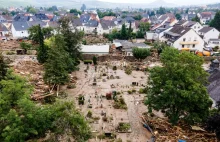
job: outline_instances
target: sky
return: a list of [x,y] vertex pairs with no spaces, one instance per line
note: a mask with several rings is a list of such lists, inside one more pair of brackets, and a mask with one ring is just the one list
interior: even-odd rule
[[[220,0],[163,0],[169,3],[172,3],[178,5],[185,5],[200,4],[205,4],[216,3],[220,3]],[[157,0],[99,0],[102,1],[108,2],[121,3],[150,3],[155,1]]]

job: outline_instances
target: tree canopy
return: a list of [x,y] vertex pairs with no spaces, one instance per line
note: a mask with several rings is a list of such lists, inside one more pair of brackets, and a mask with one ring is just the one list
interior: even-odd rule
[[207,83],[207,74],[202,67],[203,59],[188,52],[183,52],[181,53],[176,49],[169,47],[164,49],[161,55],[161,62],[163,63],[162,67],[157,67],[153,68],[150,72],[149,82],[147,90],[148,90],[146,103],[148,106],[150,113],[154,109],[158,111],[161,110],[169,119],[172,124],[175,124],[181,119],[191,124],[200,122],[208,117],[209,113],[209,107],[211,107],[212,102],[209,98],[206,87],[203,85]]
[[180,14],[178,12],[175,16],[177,20],[181,20],[182,18]]
[[82,115],[75,109],[74,103],[67,101],[66,102],[57,100],[54,104],[44,104],[38,105],[29,99],[33,89],[26,80],[14,74],[10,71],[7,71],[6,77],[0,81],[0,135],[0,141],[9,142],[14,142],[18,141],[21,142],[30,140],[34,140],[34,141],[38,138],[46,136],[46,132],[50,131],[55,137],[50,136],[51,141],[58,141],[58,136],[67,135],[71,137],[76,141],[81,142],[87,141],[91,135],[89,126]]
[[197,16],[193,18],[192,21],[199,22],[200,24],[200,18],[196,15]]
[[210,22],[210,26],[216,28],[219,32],[220,30],[220,23],[219,25],[220,21],[220,11],[218,11],[215,16],[213,20]]
[[144,48],[140,48],[134,47],[133,49],[132,47],[132,52],[134,57],[138,59],[144,59],[149,56],[150,56],[150,49]]

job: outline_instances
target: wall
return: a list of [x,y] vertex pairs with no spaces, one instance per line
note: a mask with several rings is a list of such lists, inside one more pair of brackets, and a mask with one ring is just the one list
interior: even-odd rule
[[204,38],[203,38],[206,43],[209,43],[207,42],[211,39],[218,39],[219,37],[219,31],[215,29],[213,29],[211,30],[204,35]]
[[11,27],[13,38],[19,38],[28,37],[29,35],[27,30],[21,31],[16,31],[13,25],[12,24],[12,29]]
[[196,49],[196,50],[203,51],[204,46],[204,42],[202,38],[193,30],[192,29],[189,31],[176,41],[174,42],[173,46],[179,50],[183,49],[182,48],[182,45],[179,43],[182,42],[185,37],[187,43],[187,40],[188,42],[190,38],[190,41],[194,41],[195,40],[199,42],[197,45],[196,43],[194,48],[193,48],[193,44],[189,45],[190,46],[186,45],[185,44],[184,48]]
[[102,62],[109,61],[116,61],[123,60],[123,59],[130,62],[134,62],[137,60],[132,56],[128,56],[122,57],[124,56],[118,56],[104,55],[100,56],[93,54],[84,54],[82,56],[84,61],[85,60],[92,60],[93,57],[96,56],[98,61]]

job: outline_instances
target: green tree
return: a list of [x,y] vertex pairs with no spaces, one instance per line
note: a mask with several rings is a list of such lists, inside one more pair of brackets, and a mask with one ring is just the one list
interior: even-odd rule
[[31,44],[27,43],[23,41],[20,43],[20,46],[23,50],[24,48],[25,55],[27,53],[27,49],[28,51],[31,47]]
[[27,7],[27,12],[34,14],[38,13],[36,12],[38,11],[34,8],[30,6],[31,7]]
[[170,47],[164,49],[161,55],[161,62],[163,63],[162,67],[157,67],[153,68],[150,72],[149,82],[147,90],[148,90],[146,103],[148,106],[149,112],[152,112],[152,108],[158,111],[160,110],[165,113],[165,116],[167,116],[172,124],[176,124],[180,119],[184,120],[190,124],[200,122],[206,119],[209,114],[209,107],[211,107],[212,102],[209,98],[206,87],[203,85],[207,83],[207,74],[202,67],[203,59],[188,52],[184,52],[180,53],[177,49],[171,48]]
[[178,12],[175,16],[177,20],[181,20],[182,18],[180,14]]
[[135,20],[141,20],[143,17],[139,14],[133,17]]
[[93,61],[94,65],[97,65],[97,57],[95,56],[93,56]]
[[220,21],[220,11],[218,11],[215,16],[213,20],[210,22],[210,26],[216,28],[219,32],[220,30],[220,23],[219,25]]
[[132,38],[132,34],[131,36],[133,29],[131,27],[131,21],[129,24],[128,34],[128,38],[131,39]]
[[[28,29],[29,36],[29,40],[30,38],[34,43],[39,44],[40,40],[39,31],[39,25],[35,25],[37,26],[32,26],[32,27]],[[41,28],[43,35],[44,40],[46,38],[48,38],[52,36],[52,34],[53,28],[49,27],[45,28]]]
[[38,35],[39,37],[38,42],[39,40],[39,45],[37,54],[37,58],[39,63],[45,63],[48,57],[48,45],[47,47],[44,43],[44,36],[41,28],[39,24],[37,28],[38,28],[37,32],[38,30]]
[[149,56],[150,56],[150,49],[144,48],[140,48],[134,47],[132,50],[133,56],[138,59],[144,59]]
[[160,15],[165,14],[166,14],[166,9],[162,7],[160,7],[158,11],[157,9],[157,14],[162,14]]
[[128,38],[127,34],[127,30],[125,24],[123,24],[122,27],[121,31],[120,38],[126,40]]
[[200,24],[200,18],[196,15],[197,16],[193,18],[192,21],[199,22]]
[[7,71],[8,65],[5,63],[3,55],[0,53],[0,81],[5,78],[5,77],[7,73]]
[[72,26],[71,28],[69,24],[71,20],[71,19],[67,17],[63,17],[63,18],[59,20],[60,24],[59,32],[63,35],[64,39],[66,46],[65,44],[65,49],[68,53],[70,57],[71,61],[72,59],[72,64],[68,65],[69,69],[69,70],[74,71],[75,67],[78,65],[77,61],[82,58],[81,57],[80,47],[84,33],[79,31],[78,31],[75,27],[73,32]]
[[59,89],[59,85],[65,84],[68,82],[69,82],[68,68],[69,56],[67,52],[65,50],[65,42],[63,37],[61,36],[63,35],[57,35],[56,34],[54,43],[52,45],[52,49],[51,47],[48,54],[48,58],[46,63],[44,66],[45,70],[44,79],[45,83],[49,84],[50,86],[52,85],[56,85],[57,87],[57,94],[58,96]]

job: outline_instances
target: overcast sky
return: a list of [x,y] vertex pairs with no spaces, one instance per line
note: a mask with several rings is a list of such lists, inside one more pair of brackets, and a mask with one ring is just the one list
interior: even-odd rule
[[[220,4],[220,0],[165,0],[166,2],[175,4],[180,5],[185,5],[200,4],[204,4],[215,3],[219,2]],[[99,0],[101,1],[121,3],[150,3],[156,1],[154,0]]]

